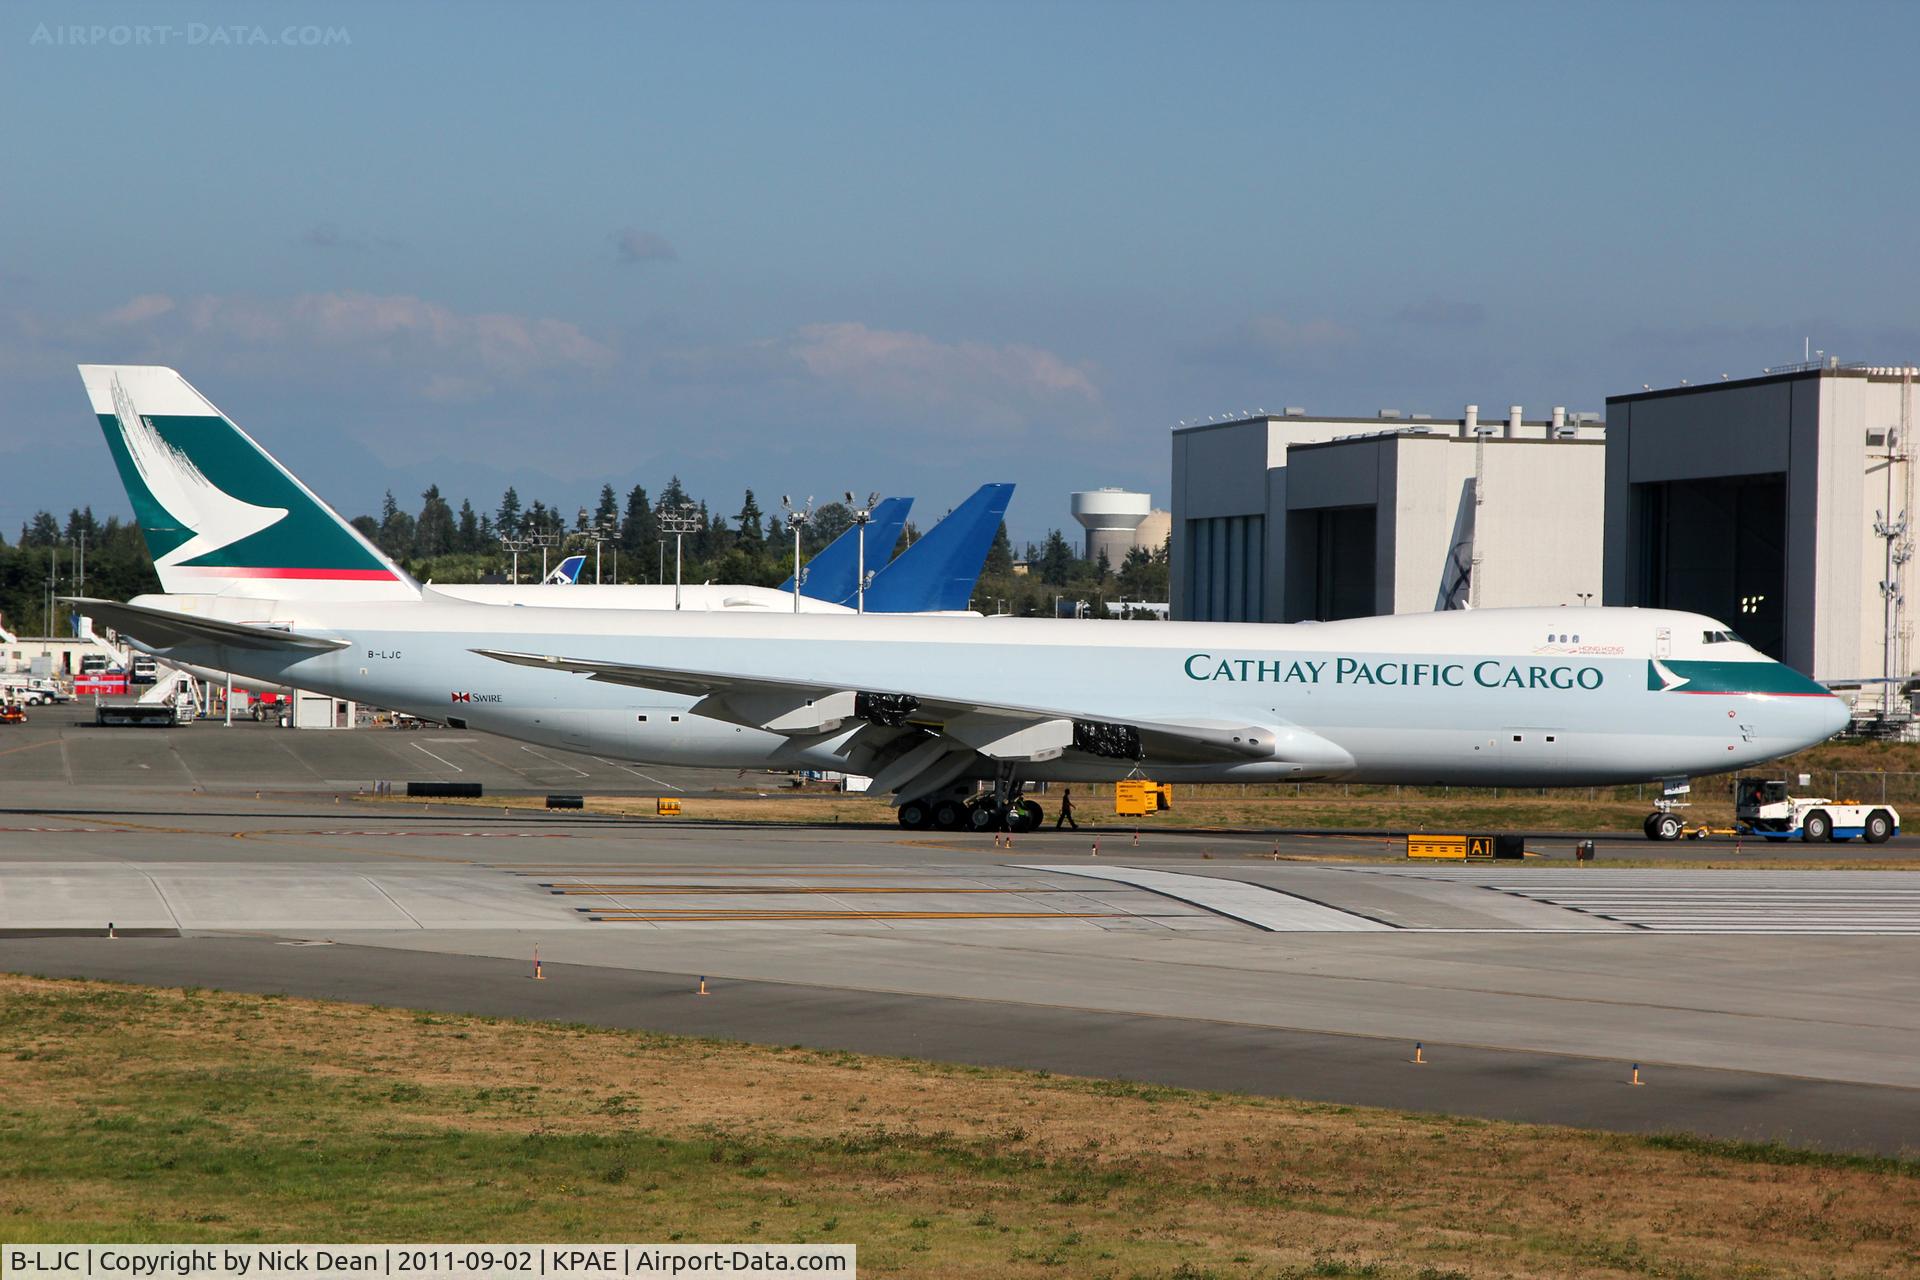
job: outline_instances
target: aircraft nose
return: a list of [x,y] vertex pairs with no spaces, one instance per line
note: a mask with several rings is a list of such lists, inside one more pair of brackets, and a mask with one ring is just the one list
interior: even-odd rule
[[1848,703],[1833,694],[1824,686],[1783,664],[1774,663],[1770,674],[1773,691],[1786,696],[1774,700],[1781,704],[1783,736],[1792,742],[1791,751],[1822,743],[1846,727],[1852,718]]
[[1823,741],[1847,727],[1851,719],[1851,708],[1838,696],[1830,696],[1824,699],[1810,700],[1818,704],[1815,716],[1821,737],[1818,741]]

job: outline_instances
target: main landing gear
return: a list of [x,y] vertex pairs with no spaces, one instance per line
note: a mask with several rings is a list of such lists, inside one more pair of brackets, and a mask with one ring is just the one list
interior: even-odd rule
[[972,831],[977,832],[1005,831],[1024,833],[1036,830],[1044,820],[1044,811],[1037,802],[1016,793],[1004,802],[992,794],[973,796],[946,794],[909,799],[899,806],[897,812],[900,825],[910,830]]

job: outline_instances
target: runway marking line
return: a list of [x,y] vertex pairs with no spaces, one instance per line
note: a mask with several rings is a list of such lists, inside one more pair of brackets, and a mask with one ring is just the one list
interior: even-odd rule
[[463,769],[428,749],[418,743],[413,743],[414,748],[419,751],[438,761],[456,773],[463,773]]
[[830,894],[919,894],[942,895],[971,894],[1013,894],[1018,895],[1063,894],[1085,895],[1086,890],[1075,888],[1000,888],[928,886],[743,886],[739,885],[705,886],[692,885],[650,886],[546,885],[553,895],[677,896],[696,895],[737,896]]
[[684,911],[635,909],[630,911],[607,909],[577,908],[591,920],[609,922],[755,922],[853,920],[934,920],[1139,918],[1126,913],[985,912],[904,911],[900,912],[752,911],[728,912],[694,909]]
[[[635,866],[608,864],[559,865],[486,863],[490,869],[525,878],[543,875],[563,876],[577,874],[616,872],[629,875],[666,874],[694,872],[703,875],[736,877],[749,876],[805,875],[810,878],[867,877],[888,873],[885,864],[872,864],[861,870],[835,870],[815,871],[810,867],[773,864],[746,869],[717,869],[709,871],[701,864],[658,864]],[[926,874],[921,869],[903,869],[898,874],[905,875]]]

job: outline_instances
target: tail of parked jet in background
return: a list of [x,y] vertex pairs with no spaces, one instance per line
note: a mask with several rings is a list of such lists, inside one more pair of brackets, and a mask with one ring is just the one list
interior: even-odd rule
[[166,592],[284,600],[385,600],[418,598],[420,586],[169,367],[81,365],[81,375]]
[[583,554],[575,554],[567,557],[542,581],[542,585],[573,585],[577,583],[583,568],[585,558]]
[[970,608],[971,596],[1016,487],[1010,483],[984,485],[879,573],[867,591],[865,605],[868,613],[960,612]]
[[[860,528],[852,526],[811,558],[803,568],[799,594],[808,598],[851,607],[857,596]],[[913,503],[913,498],[887,498],[874,506],[865,537],[865,558],[869,573],[887,565]],[[794,580],[790,576],[778,590],[794,591]]]

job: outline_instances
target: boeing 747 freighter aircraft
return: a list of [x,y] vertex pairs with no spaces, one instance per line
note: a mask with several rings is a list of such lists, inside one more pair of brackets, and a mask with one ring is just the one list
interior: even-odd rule
[[1609,608],[1512,609],[1271,625],[513,608],[456,601],[413,582],[168,368],[83,365],[82,373],[157,562],[206,584],[206,593],[80,602],[87,612],[170,657],[531,741],[649,763],[840,770],[872,776],[908,826],[1031,826],[1039,811],[1020,791],[1030,781],[1115,779],[1139,772],[1173,782],[1306,780],[1566,786],[1665,780],[1741,768],[1820,742],[1847,723],[1846,706],[1819,685],[1748,647],[1714,619],[1673,611]]

